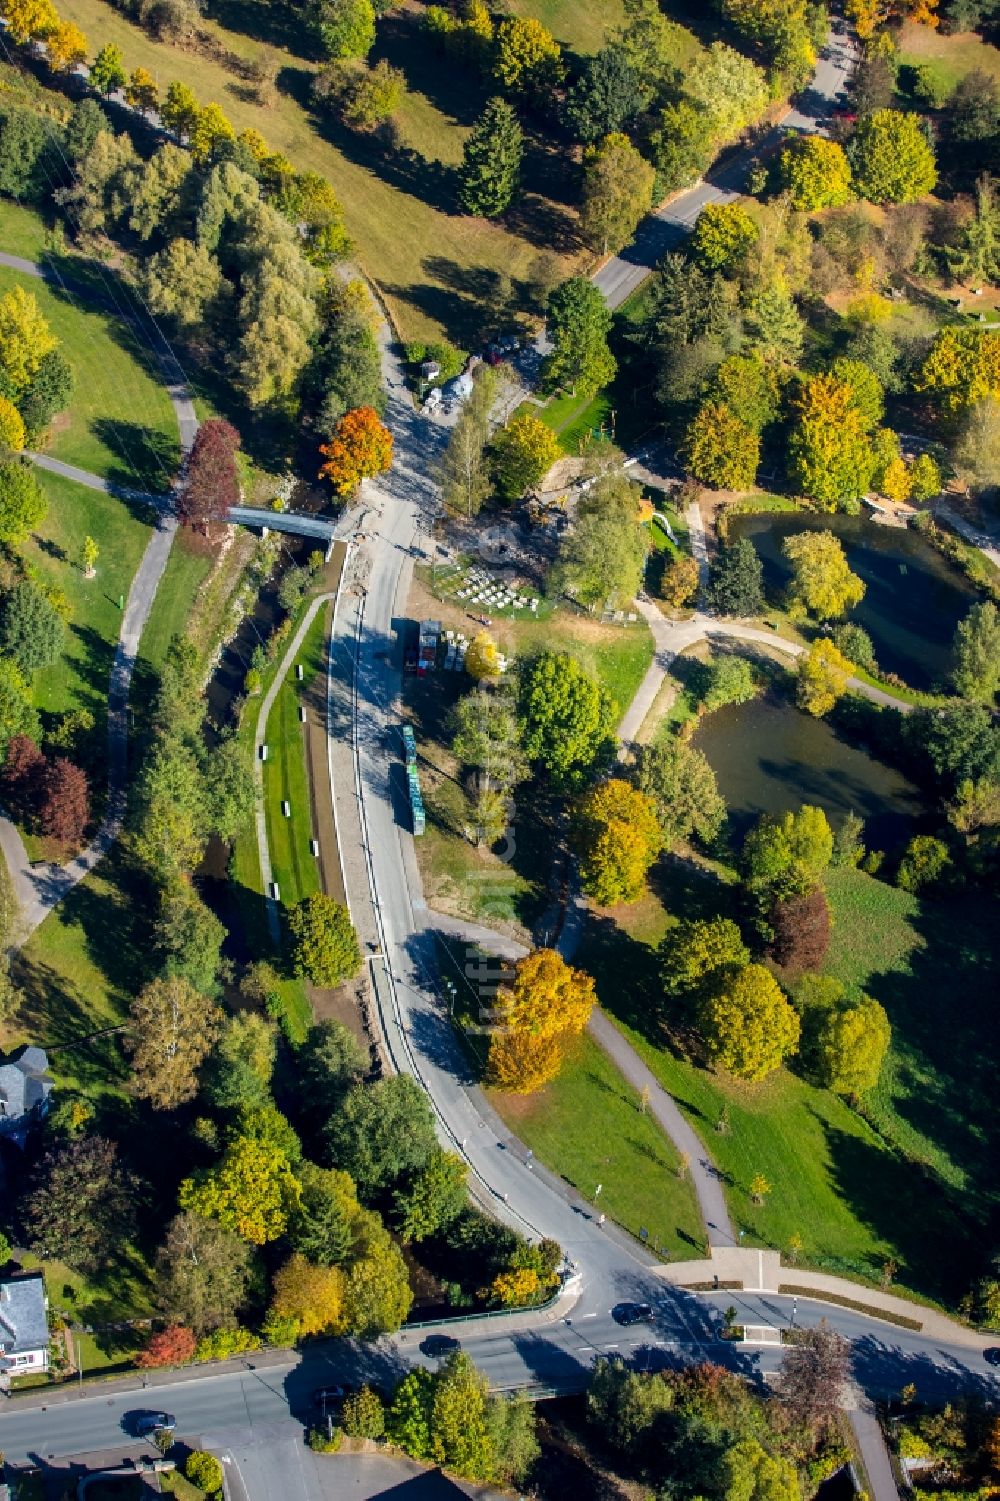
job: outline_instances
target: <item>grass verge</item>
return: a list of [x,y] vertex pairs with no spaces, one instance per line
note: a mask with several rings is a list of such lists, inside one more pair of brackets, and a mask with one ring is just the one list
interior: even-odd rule
[[[328,610],[320,607],[307,632],[296,660],[303,667],[303,679],[297,680],[294,663],[278,691],[266,725],[268,759],[263,768],[265,812],[273,877],[278,882],[283,905],[290,906],[320,890],[318,862],[309,850],[310,840],[315,837],[302,725],[298,714],[302,698],[323,666]],[[292,816],[285,817],[281,803],[288,801]]]
[[529,1098],[490,1092],[491,1101],[507,1124],[540,1160],[572,1185],[600,1211],[651,1246],[675,1259],[689,1259],[705,1254],[704,1234],[693,1187],[678,1176],[678,1154],[651,1117],[643,1113],[638,1098],[600,1048],[585,1034],[574,1043],[557,1079]]

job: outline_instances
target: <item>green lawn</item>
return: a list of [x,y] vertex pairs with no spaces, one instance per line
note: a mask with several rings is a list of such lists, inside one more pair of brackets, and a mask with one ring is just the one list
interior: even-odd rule
[[[985,1228],[995,1204],[996,1127],[986,1037],[990,1035],[996,963],[987,935],[998,932],[996,905],[966,897],[959,905],[922,903],[857,872],[833,872],[829,892],[835,923],[829,968],[856,991],[862,988],[885,1004],[893,1026],[894,1044],[879,1087],[869,1103],[871,1124],[838,1098],[785,1069],[758,1086],[744,1085],[701,1067],[664,1015],[654,947],[672,916],[727,911],[727,889],[675,861],[655,874],[655,894],[635,911],[593,915],[576,960],[595,976],[601,1001],[626,1028],[636,1048],[692,1120],[725,1177],[733,1221],[754,1241],[787,1250],[793,1234],[803,1238],[803,1261],[837,1273],[875,1282],[887,1257],[900,1263],[899,1283],[920,1295],[953,1304],[965,1291],[989,1245]],[[760,1171],[773,1187],[763,1206],[751,1203],[747,1186]],[[730,1128],[723,1134],[715,1129],[725,1106]],[[948,995],[946,1033],[942,1028],[942,996]]]
[[51,249],[54,242],[41,217],[35,210],[5,198],[0,201],[0,248],[7,253],[39,262]]
[[[64,17],[79,24],[96,45],[115,42],[122,48],[127,68],[146,67],[164,88],[172,78],[187,82],[202,103],[217,101],[239,131],[252,126],[300,169],[317,171],[330,181],[342,202],[361,266],[379,286],[403,339],[438,337],[444,329],[465,348],[481,336],[483,312],[506,277],[522,287],[529,284],[540,254],[552,246],[560,277],[568,274],[580,258],[575,242],[575,215],[564,204],[572,199],[571,172],[545,150],[527,153],[524,196],[501,223],[455,214],[453,167],[461,160],[463,141],[492,90],[471,68],[460,68],[434,51],[419,30],[419,6],[400,9],[381,19],[373,62],[382,56],[405,72],[409,91],[396,115],[403,142],[389,154],[374,136],[353,132],[311,107],[310,90],[316,67],[311,43],[296,12],[279,13],[261,0],[213,0],[205,26],[217,39],[220,54],[272,63],[278,74],[278,92],[272,107],[255,103],[236,70],[205,50],[187,50],[157,40],[102,0],[65,0]],[[596,48],[603,28],[588,27]],[[571,18],[577,7],[563,0],[565,15]]]
[[183,632],[195,598],[212,565],[212,558],[205,553],[192,551],[183,531],[177,532],[152,610],[142,635],[138,658],[146,670],[157,672],[162,666],[173,637]]
[[[296,660],[304,669],[303,681],[298,682],[293,664],[277,694],[266,725],[268,759],[263,768],[265,807],[273,878],[278,882],[283,906],[290,906],[320,890],[318,862],[310,852],[309,843],[314,836],[309,779],[306,763],[303,727],[298,717],[302,697],[323,667],[328,610],[321,608],[309,627]],[[286,799],[291,807],[291,817],[284,817],[281,804]]]
[[984,71],[1000,83],[1000,50],[984,40],[975,32],[947,35],[925,26],[911,23],[903,26],[899,38],[899,63],[912,66],[926,66],[944,89],[950,90],[971,71]]
[[144,917],[150,897],[140,874],[117,848],[97,869],[63,898],[16,956],[11,971],[24,994],[14,1026],[5,1028],[5,1046],[31,1041],[47,1049],[56,1087],[83,1093],[99,1104],[122,1093],[127,1073],[115,1029],[122,1023],[130,1000],[146,976],[149,956],[143,951]]
[[[95,716],[93,752],[98,761],[104,759],[106,704],[110,673],[121,625],[120,598],[126,596],[150,534],[150,526],[136,514],[136,508],[113,497],[39,470],[37,475],[50,503],[44,520],[24,548],[25,558],[45,579],[67,596],[71,610],[64,653],[56,663],[36,674],[33,685],[34,700],[44,718],[87,707]],[[96,578],[87,580],[78,559],[84,536],[92,535],[100,549]]]
[[644,1229],[653,1248],[663,1248],[672,1259],[689,1259],[705,1254],[705,1237],[691,1182],[678,1178],[678,1154],[650,1115],[642,1113],[640,1100],[599,1047],[585,1034],[574,1045],[557,1079],[534,1095],[526,1098],[492,1093],[490,1098],[508,1124],[541,1161],[593,1202],[597,1184],[603,1185],[596,1208],[638,1237]]
[[47,451],[55,457],[121,483],[161,491],[168,489],[178,464],[177,421],[156,369],[119,318],[81,306],[34,278],[0,266],[0,296],[17,284],[33,293],[72,368],[76,382],[69,409],[54,420]]

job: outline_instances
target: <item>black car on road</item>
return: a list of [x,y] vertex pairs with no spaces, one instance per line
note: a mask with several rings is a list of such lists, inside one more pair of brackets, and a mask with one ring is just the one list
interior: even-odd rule
[[433,1334],[427,1336],[420,1345],[421,1353],[428,1357],[440,1357],[451,1353],[460,1348],[460,1342],[454,1337],[442,1334]]
[[627,1326],[643,1323],[651,1323],[654,1318],[654,1311],[651,1305],[643,1303],[624,1303],[616,1306],[612,1311],[612,1315],[617,1323]]

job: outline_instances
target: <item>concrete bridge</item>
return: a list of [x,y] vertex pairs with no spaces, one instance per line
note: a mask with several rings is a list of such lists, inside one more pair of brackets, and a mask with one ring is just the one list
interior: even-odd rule
[[230,507],[227,519],[231,522],[255,528],[274,530],[314,538],[323,543],[326,549],[332,543],[335,531],[335,521],[309,514],[239,506]]

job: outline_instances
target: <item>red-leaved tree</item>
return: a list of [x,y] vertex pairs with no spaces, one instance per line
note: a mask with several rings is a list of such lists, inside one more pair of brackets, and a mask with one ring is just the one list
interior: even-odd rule
[[337,424],[329,444],[320,446],[320,452],[328,460],[320,468],[320,476],[327,478],[338,495],[348,498],[363,479],[373,477],[389,469],[392,463],[393,441],[390,431],[381,421],[373,408],[364,406],[347,411]]
[[43,832],[50,837],[68,845],[80,844],[90,819],[89,789],[86,775],[83,770],[65,757],[57,757],[45,770],[42,782],[39,817]]
[[189,528],[206,534],[212,521],[225,521],[230,509],[239,500],[239,481],[235,458],[241,443],[239,432],[224,419],[209,419],[200,426],[188,458],[178,502],[180,520]]
[[770,917],[775,936],[771,948],[771,955],[777,963],[790,972],[819,969],[826,955],[830,940],[830,915],[827,900],[823,889],[818,887],[803,895],[796,895],[775,903]]
[[178,1325],[174,1325],[151,1335],[144,1350],[136,1356],[136,1366],[147,1369],[186,1364],[192,1360],[197,1343],[195,1334],[188,1328]]
[[14,736],[8,743],[6,760],[0,771],[0,793],[9,810],[17,819],[25,820],[34,814],[46,763],[44,755],[32,739],[27,736]]

